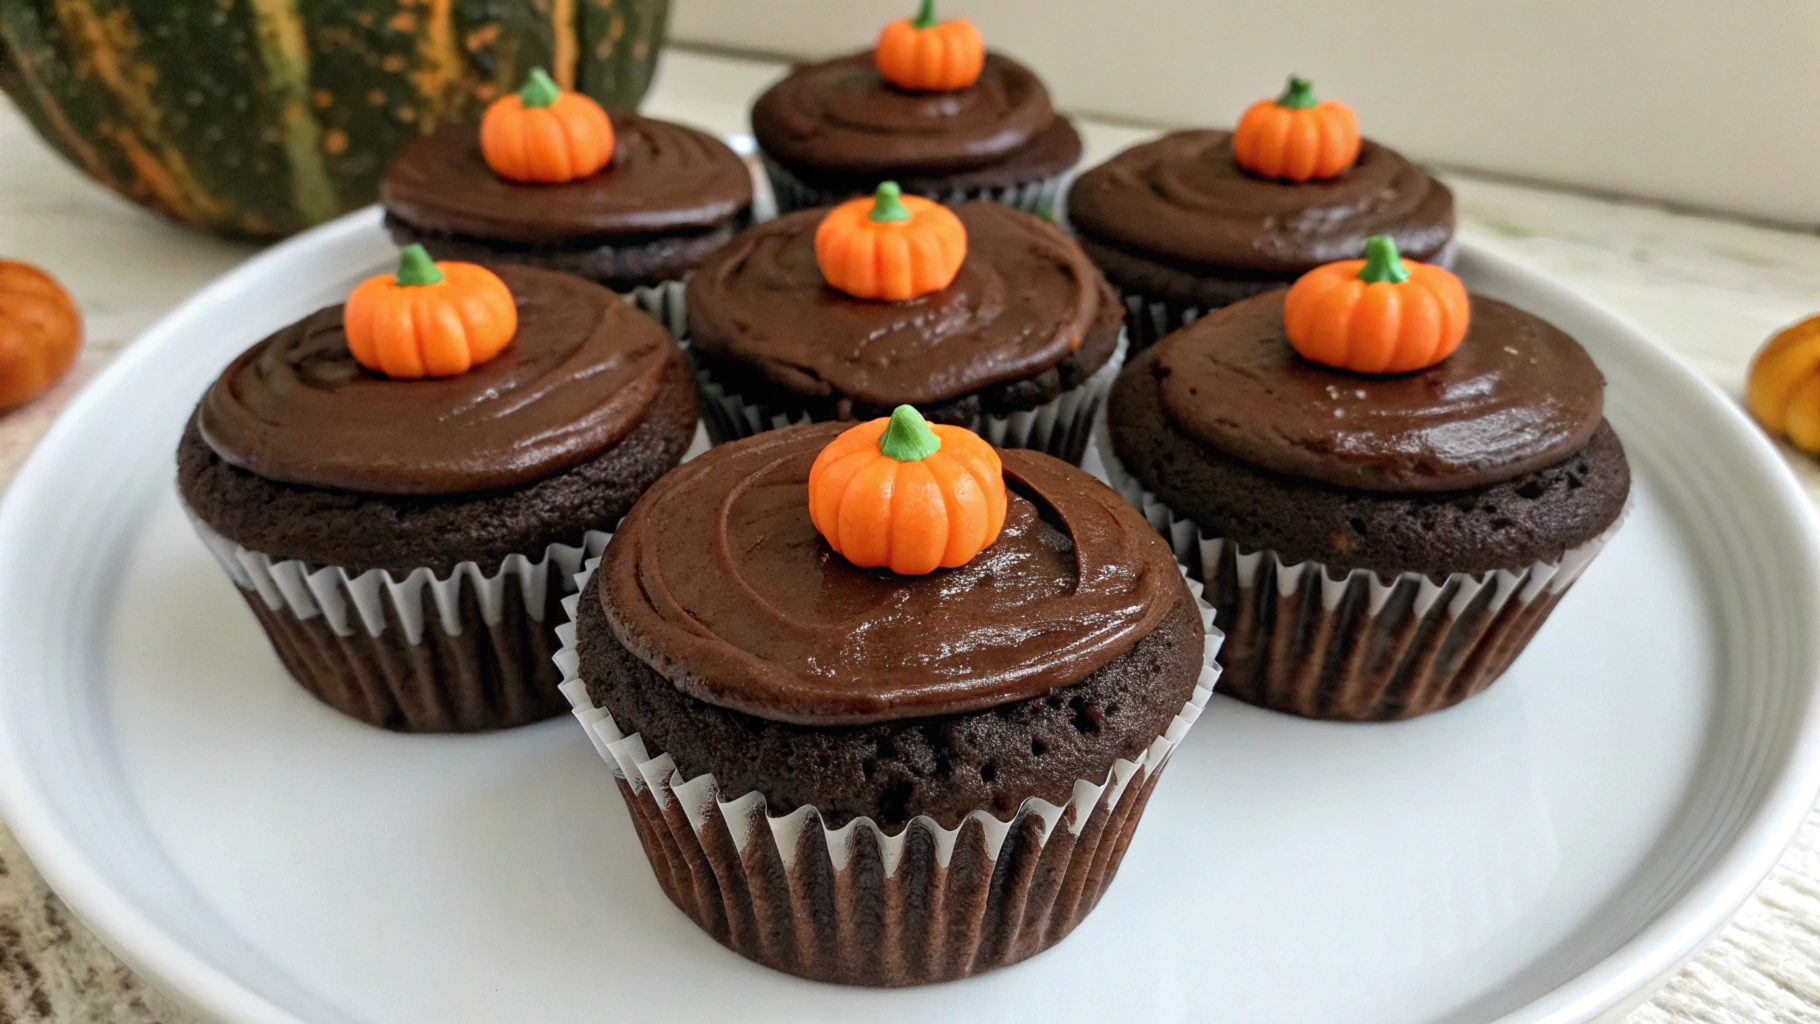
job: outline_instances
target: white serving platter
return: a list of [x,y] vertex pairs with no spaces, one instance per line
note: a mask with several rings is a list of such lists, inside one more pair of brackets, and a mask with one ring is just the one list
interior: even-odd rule
[[1341,726],[1274,716],[1218,697],[1170,764],[1116,883],[1094,915],[1061,946],[1020,966],[966,982],[902,992],[844,989],[773,974],[721,949],[668,904],[653,881],[607,769],[571,719],[486,737],[405,737],[360,726],[318,705],[287,679],[239,596],[189,530],[174,497],[172,450],[195,399],[234,353],[392,262],[376,211],[364,210],[254,258],[167,317],[94,382],[46,438],[0,507],[0,799],[7,821],[58,892],[124,958],[208,1020],[289,1024],[770,1020],[1104,1020],[1475,1024],[1615,1020],[1696,951],[1767,873],[1820,791],[1820,547],[1811,510],[1776,454],[1735,407],[1618,316],[1465,238],[1459,269],[1472,287],[1540,313],[1583,340],[1609,379],[1609,409],[1637,472],[1635,513],[1505,680],[1453,711],[1394,726]]

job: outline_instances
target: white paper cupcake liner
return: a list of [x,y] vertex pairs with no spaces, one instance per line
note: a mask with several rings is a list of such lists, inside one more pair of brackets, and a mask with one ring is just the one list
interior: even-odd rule
[[559,646],[554,629],[560,602],[587,558],[599,556],[610,533],[589,531],[580,545],[552,544],[537,556],[513,554],[491,572],[465,561],[443,577],[423,567],[401,576],[379,569],[356,573],[344,568],[276,558],[226,539],[190,512],[193,527],[264,626],[282,662],[299,683],[325,703],[370,724],[406,731],[476,731],[520,725],[556,715],[566,707],[554,689],[561,678],[549,662]]
[[1566,551],[1558,563],[1544,562],[1477,574],[1455,573],[1438,580],[1410,571],[1386,578],[1370,570],[1348,570],[1311,560],[1287,565],[1272,550],[1247,551],[1174,512],[1123,466],[1101,414],[1094,428],[1094,445],[1112,487],[1128,499],[1171,544],[1190,577],[1203,581],[1224,635],[1221,692],[1259,706],[1313,718],[1366,721],[1408,718],[1449,707],[1484,689],[1503,674],[1582,572],[1624,524],[1630,505],[1596,538]]
[[[1110,359],[1079,385],[1032,409],[1004,415],[983,414],[967,426],[997,447],[1039,450],[1078,465],[1086,448],[1093,422],[1111,386],[1123,366],[1128,345],[1123,332]],[[697,363],[696,382],[702,401],[703,421],[714,444],[719,444],[771,430],[815,422],[812,413],[781,410],[762,404],[753,404],[728,391]]]
[[[1070,170],[1049,177],[1016,185],[994,188],[952,189],[936,192],[912,192],[925,198],[951,206],[973,201],[991,201],[1052,219],[1074,173]],[[803,182],[790,171],[761,153],[760,158],[780,215],[806,209],[833,205],[865,194],[861,192],[834,192],[817,189]],[[880,181],[890,178],[890,174],[880,174]]]
[[1205,661],[1192,696],[1160,736],[1133,759],[1118,759],[1104,780],[1076,780],[1071,798],[1061,806],[1033,797],[1003,820],[984,809],[972,811],[953,830],[921,815],[893,835],[865,817],[831,829],[812,805],[774,816],[761,793],[724,794],[711,773],[684,780],[668,754],[649,749],[640,735],[622,730],[608,709],[595,706],[581,677],[574,618],[598,559],[592,559],[564,604],[571,620],[557,629],[564,645],[555,658],[576,717],[616,779],[661,886],[680,909],[722,944],[763,965],[819,980],[868,985],[906,985],[951,980],[1017,962],[1058,942],[1091,910],[1110,883],[1162,768],[1203,709],[1221,672],[1215,659],[1222,638],[1197,584],[1189,580],[1206,628]]

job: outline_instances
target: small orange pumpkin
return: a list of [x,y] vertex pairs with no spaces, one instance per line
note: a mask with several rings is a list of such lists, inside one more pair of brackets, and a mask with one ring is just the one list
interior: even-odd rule
[[582,94],[563,90],[542,68],[534,68],[520,92],[494,101],[483,116],[480,133],[483,156],[491,169],[501,177],[523,183],[561,184],[590,176],[608,165],[614,152],[615,138],[609,117],[596,101]]
[[818,265],[829,285],[857,298],[901,301],[940,291],[952,283],[968,253],[965,227],[951,210],[940,204],[914,196],[903,196],[896,182],[882,182],[873,198],[853,199],[830,210],[817,228],[814,243]]
[[517,307],[510,290],[498,276],[478,265],[460,262],[434,262],[422,245],[412,244],[402,249],[397,274],[371,277],[353,290],[344,309],[343,323],[350,350],[360,365],[394,378],[409,379],[458,375],[497,356],[512,341],[517,329]]
[[1783,330],[1769,340],[1753,359],[1749,370],[1746,396],[1748,409],[1769,432],[1787,439],[1797,449],[1820,456],[1820,316],[1816,316]]
[[1313,362],[1366,374],[1398,374],[1426,368],[1443,361],[1457,349],[1466,334],[1470,316],[1470,301],[1461,280],[1443,268],[1401,259],[1393,240],[1387,236],[1374,236],[1366,242],[1367,259],[1332,262],[1309,272],[1296,281],[1284,299],[1284,323],[1289,342],[1301,356]]
[[1007,495],[1000,458],[991,445],[969,430],[956,426],[928,424],[914,407],[903,404],[890,417],[872,420],[845,431],[818,454],[808,480],[811,521],[833,550],[860,568],[886,567],[901,575],[920,575],[962,565],[997,540],[1007,512]]
[[0,411],[24,403],[45,392],[72,368],[83,342],[82,315],[69,293],[50,275],[30,264],[0,259]]
[[1259,176],[1298,183],[1336,177],[1356,163],[1362,142],[1355,112],[1342,102],[1316,100],[1309,81],[1292,76],[1285,91],[1275,100],[1258,101],[1245,112],[1232,136],[1234,157],[1242,168]]
[[923,0],[918,15],[913,19],[900,19],[889,24],[881,32],[875,46],[875,63],[880,76],[890,83],[904,90],[934,92],[958,91],[972,86],[980,76],[984,66],[985,49],[981,35],[970,22],[960,19],[937,23],[933,0]]

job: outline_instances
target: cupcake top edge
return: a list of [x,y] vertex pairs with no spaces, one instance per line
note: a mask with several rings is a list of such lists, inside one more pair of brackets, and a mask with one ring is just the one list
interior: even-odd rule
[[913,176],[937,172],[970,170],[999,162],[1031,144],[1058,120],[1047,89],[1031,69],[999,53],[986,53],[977,81],[964,88],[947,91],[912,91],[895,86],[880,76],[871,49],[822,62],[800,65],[758,97],[750,116],[759,148],[783,165],[821,172]]
[[846,399],[887,408],[947,401],[998,383],[1031,378],[1058,365],[1103,330],[1115,330],[1124,313],[1097,270],[1072,240],[1040,219],[999,204],[979,202],[955,207],[952,217],[962,225],[963,261],[944,288],[900,301],[855,297],[830,285],[818,258],[816,237],[832,213],[829,209],[802,210],[753,227],[711,256],[691,277],[687,299],[693,344],[707,359],[751,368],[777,387],[806,398]]
[[405,148],[388,167],[380,188],[381,202],[388,212],[423,230],[528,245],[562,245],[716,228],[749,209],[753,198],[751,177],[743,160],[721,140],[696,129],[626,111],[610,111],[613,141],[610,161],[598,172],[563,183],[520,182],[503,177],[487,164],[478,127],[467,123],[448,125]]
[[1356,256],[1370,235],[1392,235],[1407,257],[1434,260],[1454,236],[1455,202],[1449,188],[1393,149],[1363,139],[1355,162],[1332,178],[1295,182],[1261,177],[1242,168],[1235,153],[1231,131],[1193,128],[1131,147],[1079,175],[1069,191],[1069,220],[1088,239],[1189,270],[1215,273],[1224,270],[1291,276],[1330,261]]
[[1158,377],[1162,407],[1168,420],[1186,434],[1244,462],[1276,472],[1347,488],[1394,493],[1446,492],[1488,486],[1561,462],[1583,448],[1602,422],[1604,379],[1580,344],[1547,321],[1486,295],[1470,295],[1470,321],[1456,349],[1430,367],[1399,373],[1361,373],[1319,364],[1298,354],[1285,323],[1286,290],[1271,291],[1217,311],[1160,342],[1153,357],[1142,364]]
[[598,569],[596,594],[617,640],[689,696],[761,718],[810,726],[838,726],[966,713],[1033,698],[1084,679],[1156,628],[1187,594],[1169,547],[1121,497],[1082,471],[1043,454],[1018,450],[1000,451],[1007,492],[1002,525],[988,546],[959,565],[914,576],[860,567],[830,547],[813,522],[808,481],[818,455],[852,425],[820,424],[774,431],[718,447],[659,480],[621,524]]
[[[527,267],[503,266],[496,269],[515,314],[512,335],[495,353],[461,372],[413,374],[404,380],[363,366],[351,346],[343,306],[327,307],[288,325],[246,350],[227,367],[203,396],[196,418],[204,441],[228,463],[269,479],[300,485],[377,494],[468,494],[526,485],[596,456],[632,431],[655,403],[667,371],[683,358],[665,329],[607,289],[571,275]],[[443,268],[475,267],[447,262]]]

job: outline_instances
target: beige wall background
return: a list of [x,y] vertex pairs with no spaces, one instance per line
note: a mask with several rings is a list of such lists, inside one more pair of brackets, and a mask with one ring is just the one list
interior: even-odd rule
[[[991,45],[1035,66],[1066,109],[1159,124],[1230,125],[1249,101],[1277,91],[1291,70],[1315,80],[1319,93],[1353,104],[1368,135],[1427,161],[1807,225],[1820,225],[1820,0],[1033,0],[948,0],[939,9],[975,21]],[[824,56],[866,47],[886,20],[911,13],[915,0],[674,0],[672,29],[677,40],[797,58]]]

